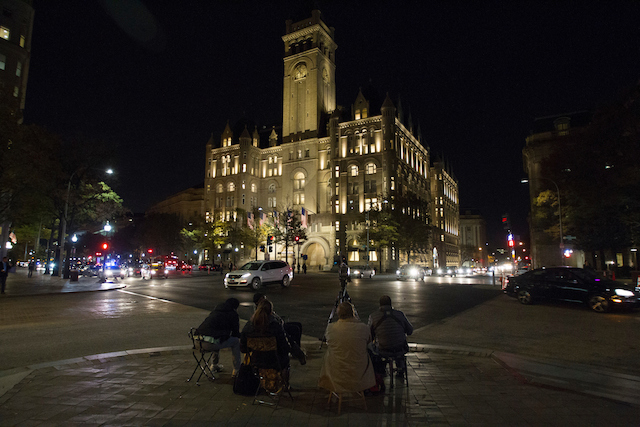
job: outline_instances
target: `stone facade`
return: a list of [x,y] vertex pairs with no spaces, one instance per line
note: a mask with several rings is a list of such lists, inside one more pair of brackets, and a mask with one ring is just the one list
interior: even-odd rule
[[[238,211],[255,212],[259,207],[267,218],[289,209],[307,212],[307,238],[299,249],[306,256],[309,268],[330,269],[341,255],[352,264],[365,263],[367,253],[358,237],[366,226],[367,211],[384,208],[397,209],[432,226],[436,235],[439,227],[446,238],[437,244],[444,256],[436,259],[437,264],[455,265],[459,264],[458,232],[459,216],[458,185],[452,174],[441,165],[431,167],[429,151],[411,126],[405,124],[389,96],[377,105],[360,90],[349,112],[336,105],[335,64],[336,45],[333,30],[325,24],[319,11],[313,11],[311,18],[295,23],[287,21],[284,43],[284,69],[282,127],[244,129],[235,136],[231,126],[227,125],[218,143],[212,135],[206,146],[204,205],[206,219],[238,220]],[[380,253],[369,252],[371,263],[384,270],[394,269],[406,260],[397,248],[390,247]],[[424,242],[424,247],[412,260],[433,267],[432,242]],[[446,214],[441,225],[433,222],[435,196],[446,201]],[[409,196],[425,207],[401,205],[398,201]],[[275,257],[284,258],[278,249]]]

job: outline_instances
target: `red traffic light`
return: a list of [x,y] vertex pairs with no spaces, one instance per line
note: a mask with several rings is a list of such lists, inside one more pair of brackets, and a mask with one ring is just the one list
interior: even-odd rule
[[103,250],[107,250],[109,246],[108,243],[107,244],[106,242],[102,244],[102,248]]
[[152,252],[153,254],[153,249],[148,249],[147,252],[151,254]]
[[298,242],[300,238],[299,236],[295,236],[295,241]]

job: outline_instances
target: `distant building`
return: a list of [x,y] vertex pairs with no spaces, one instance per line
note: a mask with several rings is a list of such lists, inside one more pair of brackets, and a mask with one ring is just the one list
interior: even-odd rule
[[[206,219],[239,220],[238,212],[259,212],[268,219],[288,209],[305,213],[308,239],[301,245],[300,252],[307,256],[306,264],[311,268],[330,269],[342,255],[351,263],[365,263],[368,256],[371,263],[385,270],[394,268],[406,261],[406,255],[393,246],[378,252],[372,250],[376,243],[371,241],[370,252],[366,253],[367,244],[358,237],[366,227],[367,211],[378,209],[395,209],[434,228],[433,241],[424,241],[424,249],[412,259],[428,265],[439,264],[458,265],[460,259],[458,243],[458,184],[452,173],[441,164],[430,165],[430,152],[408,118],[405,122],[399,102],[397,108],[388,95],[383,99],[367,88],[358,92],[350,110],[336,105],[336,66],[334,30],[326,25],[319,11],[314,10],[311,17],[298,22],[287,21],[284,41],[284,64],[282,125],[261,128],[249,125],[237,127],[227,124],[219,142],[212,136],[206,147],[204,210]],[[439,203],[436,218],[434,196]],[[286,255],[278,249],[277,258]],[[407,204],[405,200],[414,200],[416,204]]]
[[[561,240],[560,236],[552,237],[544,229],[534,213],[538,210],[534,201],[543,190],[550,190],[559,196],[561,192],[556,182],[549,178],[544,176],[542,171],[545,162],[551,154],[553,148],[560,144],[567,144],[569,136],[578,137],[590,122],[591,114],[585,111],[536,118],[534,122],[534,128],[531,135],[526,138],[526,145],[523,151],[523,162],[524,170],[528,177],[531,212],[529,223],[531,243],[530,253],[532,260],[532,268],[547,266],[562,265],[569,262],[576,266],[582,266],[585,258],[577,253],[568,261],[563,259],[562,252],[566,244],[566,236]],[[562,199],[560,198],[560,206],[556,208],[559,213],[562,209]],[[558,215],[558,228],[560,229],[561,219]]]
[[34,11],[31,0],[0,0],[0,7],[2,11],[0,17],[0,102],[6,102],[21,112],[25,109],[25,104],[31,49],[32,30],[34,17]]
[[475,266],[488,267],[488,260],[486,232],[486,221],[480,213],[469,210],[465,210],[460,216],[460,238],[461,260],[461,265],[466,266]]
[[193,187],[175,194],[164,200],[154,205],[146,211],[147,214],[158,213],[175,214],[186,223],[190,222],[195,223],[201,221],[204,217],[204,199],[203,194],[204,188],[201,184],[200,186]]

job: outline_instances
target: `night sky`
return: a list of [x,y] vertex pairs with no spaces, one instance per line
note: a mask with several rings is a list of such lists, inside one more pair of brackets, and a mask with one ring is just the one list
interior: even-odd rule
[[245,117],[262,126],[281,122],[284,20],[309,18],[312,3],[318,5],[328,25],[335,28],[338,104],[350,108],[361,86],[374,85],[383,96],[387,91],[395,101],[400,96],[405,114],[411,114],[434,158],[441,155],[451,166],[460,186],[461,214],[468,208],[478,209],[487,220],[490,242],[497,244],[501,214],[509,212],[516,235],[527,236],[528,188],[523,184],[522,149],[536,117],[593,109],[638,81],[640,70],[640,2],[601,1],[557,2],[386,1],[344,2],[182,0],[178,1],[59,1],[34,0],[35,17],[25,116],[25,123],[36,123],[64,135],[81,133],[117,147],[118,159],[112,166],[121,177],[115,188],[131,211],[142,212],[156,202],[204,181],[205,146],[212,132],[217,142],[225,124]]

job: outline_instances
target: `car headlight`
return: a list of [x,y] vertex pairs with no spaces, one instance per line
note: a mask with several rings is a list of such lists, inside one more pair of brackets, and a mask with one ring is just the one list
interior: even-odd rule
[[439,274],[442,274],[443,270],[440,268],[439,268],[435,271]]
[[627,297],[631,297],[634,296],[634,293],[628,290],[624,289],[615,289],[615,294],[619,296]]
[[418,270],[416,269],[411,269],[409,272],[410,275],[413,276],[417,276],[418,274]]
[[400,270],[397,270],[396,273],[396,275],[400,275],[401,274]]
[[360,271],[359,270],[355,270],[354,269],[353,274],[360,274]]
[[242,278],[246,278],[252,275],[250,274],[252,273],[247,273],[249,272],[242,274],[241,278],[242,276]]

